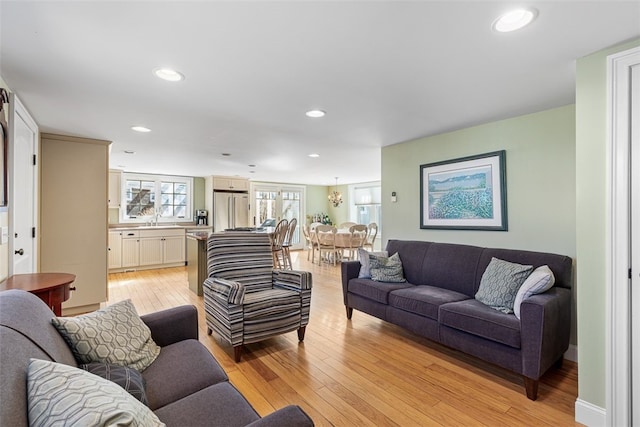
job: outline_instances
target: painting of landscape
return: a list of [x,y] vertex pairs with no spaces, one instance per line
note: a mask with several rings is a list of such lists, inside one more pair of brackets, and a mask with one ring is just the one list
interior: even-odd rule
[[481,230],[508,231],[506,194],[506,150],[493,152],[420,165],[420,228],[427,229]]
[[489,219],[493,217],[493,206],[492,169],[491,164],[476,168],[451,171],[443,173],[437,173],[429,174],[428,179],[429,190],[428,195],[429,219]]

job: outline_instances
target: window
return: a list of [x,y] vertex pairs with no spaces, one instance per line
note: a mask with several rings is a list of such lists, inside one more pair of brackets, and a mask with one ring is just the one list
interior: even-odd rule
[[192,221],[192,189],[193,179],[189,177],[171,177],[155,175],[129,174],[123,174],[124,194],[125,201],[120,205],[126,207],[121,212],[121,222],[149,222],[153,220],[160,222]]
[[376,223],[379,228],[379,234],[380,236],[381,218],[381,187],[379,182],[367,183],[350,186],[351,195],[350,200],[351,200],[350,213],[351,220],[359,224],[365,224]]

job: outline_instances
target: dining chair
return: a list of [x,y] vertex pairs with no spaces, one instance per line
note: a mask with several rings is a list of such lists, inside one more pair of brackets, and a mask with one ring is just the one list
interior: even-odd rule
[[292,261],[291,259],[290,248],[294,243],[293,241],[294,239],[295,232],[297,225],[297,220],[298,219],[294,218],[289,221],[288,228],[283,244],[283,260],[285,263],[285,269],[293,270]]
[[378,232],[378,225],[375,223],[370,223],[368,226],[368,234],[366,238],[364,245],[363,243],[363,248],[365,249],[369,247],[370,247],[372,252],[374,249],[375,240]]
[[281,219],[276,226],[272,235],[271,242],[271,249],[273,260],[273,267],[279,269],[284,269],[286,266],[286,262],[284,258],[284,253],[283,246],[286,236],[288,232],[288,219]]
[[324,252],[328,254],[327,261],[331,261],[335,266],[338,251],[335,244],[335,236],[337,231],[336,227],[328,225],[320,225],[315,228],[315,240],[319,254],[319,266],[322,262],[322,253]]
[[[311,262],[314,263],[315,253],[317,246],[314,241],[311,230],[310,225],[305,224],[302,228],[303,235],[305,240],[305,246],[307,250],[307,260],[309,261],[311,255]],[[315,233],[315,228],[314,231]]]
[[349,247],[345,249],[349,252],[348,260],[355,260],[357,256],[357,249],[362,248],[367,239],[368,233],[368,227],[363,224],[356,224],[349,227],[350,238],[349,239]]
[[351,226],[356,225],[358,224],[354,222],[343,222],[336,228],[341,229],[349,229]]

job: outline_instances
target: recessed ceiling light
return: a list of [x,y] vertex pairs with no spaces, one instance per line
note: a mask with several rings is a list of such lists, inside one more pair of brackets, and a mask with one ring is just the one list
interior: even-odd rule
[[308,155],[309,157],[316,158],[320,157],[320,155],[316,153],[312,153]]
[[531,23],[537,16],[537,9],[517,9],[503,14],[493,23],[493,30],[500,32],[511,32],[522,28]]
[[129,150],[124,150],[124,153],[127,154],[132,155],[136,153],[135,151]]
[[227,157],[231,156],[231,154],[229,153],[221,153],[221,155]]
[[326,112],[322,110],[310,110],[310,111],[305,112],[306,116],[313,118],[320,118],[325,116],[326,114]]
[[152,71],[156,76],[164,80],[174,82],[184,80],[184,75],[174,70],[167,68],[157,68]]
[[248,167],[254,168],[257,166],[255,164],[251,164],[247,166],[250,166]]
[[131,129],[138,132],[144,133],[151,132],[151,129],[148,128],[143,126],[132,126]]

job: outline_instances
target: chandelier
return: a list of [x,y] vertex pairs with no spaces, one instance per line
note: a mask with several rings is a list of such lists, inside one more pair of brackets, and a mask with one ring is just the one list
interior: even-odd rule
[[331,204],[335,207],[337,207],[341,205],[343,201],[342,198],[342,194],[338,191],[337,190],[338,181],[338,177],[335,177],[336,181],[336,189],[329,194],[328,198]]

